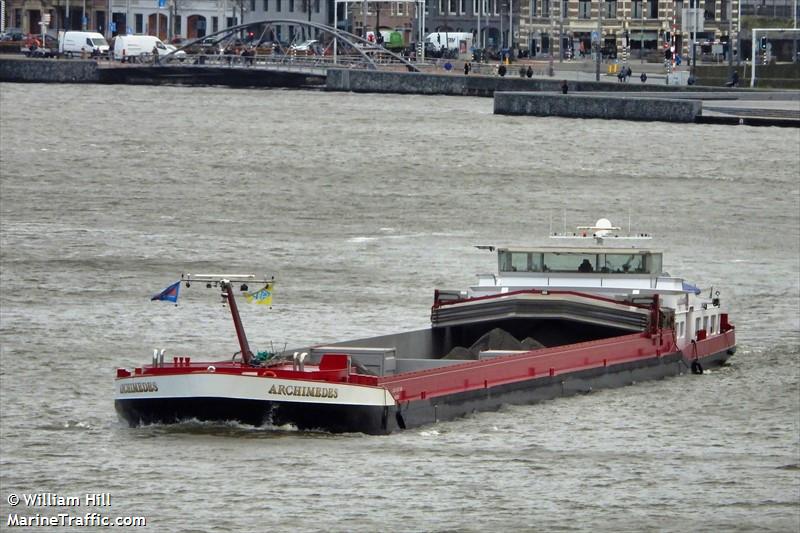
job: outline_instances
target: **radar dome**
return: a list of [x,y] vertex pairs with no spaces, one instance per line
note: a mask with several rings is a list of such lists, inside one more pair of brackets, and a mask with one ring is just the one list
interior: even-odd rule
[[595,228],[595,232],[597,236],[604,236],[609,234],[613,226],[609,220],[605,218],[602,218],[596,221]]

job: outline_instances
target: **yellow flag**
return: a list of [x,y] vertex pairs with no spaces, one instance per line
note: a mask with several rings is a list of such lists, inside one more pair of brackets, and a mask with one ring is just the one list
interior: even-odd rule
[[264,288],[251,292],[245,292],[245,297],[248,303],[253,303],[261,305],[272,305],[273,289],[273,283],[268,283]]

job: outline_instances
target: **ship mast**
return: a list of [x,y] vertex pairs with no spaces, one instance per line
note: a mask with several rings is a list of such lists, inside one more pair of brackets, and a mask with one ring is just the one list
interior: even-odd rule
[[247,291],[248,287],[247,282],[257,285],[274,283],[274,278],[268,279],[256,279],[254,275],[234,275],[182,274],[181,278],[189,288],[191,282],[205,282],[208,289],[214,286],[222,289],[221,295],[223,299],[223,303],[227,302],[232,317],[243,362],[246,365],[250,364],[253,357],[240,315],[234,294],[233,282],[241,282],[240,291]]

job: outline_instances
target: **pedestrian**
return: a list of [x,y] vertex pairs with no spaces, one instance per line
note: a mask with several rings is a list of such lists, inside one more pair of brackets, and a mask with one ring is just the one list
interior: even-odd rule
[[529,65],[527,68],[526,74],[528,78],[531,78],[533,75],[533,70],[531,66]]
[[471,65],[469,62],[465,62],[464,65],[464,74],[465,76],[469,75],[471,69]]
[[562,95],[563,94],[568,94],[568,84],[566,80],[563,80],[561,86]]
[[640,76],[640,78],[642,83],[646,83],[647,77],[646,73],[644,72],[642,72]]
[[507,71],[506,67],[503,63],[498,66],[498,70],[497,70],[500,77],[504,77]]
[[626,83],[632,76],[632,70],[630,66],[627,66],[626,71]]
[[520,78],[524,78],[526,74],[526,70],[524,66],[525,65],[520,65],[519,72],[519,74]]

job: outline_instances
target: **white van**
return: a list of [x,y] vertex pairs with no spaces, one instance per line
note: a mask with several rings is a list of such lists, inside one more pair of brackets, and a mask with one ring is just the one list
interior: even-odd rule
[[[162,59],[171,52],[175,52],[176,48],[174,46],[164,44],[158,37],[149,35],[117,35],[114,40],[114,59],[122,61],[140,61],[143,56],[150,58],[154,48],[157,49],[160,58]],[[186,57],[186,53],[181,50],[170,56],[182,61]]]
[[59,32],[59,53],[71,57],[79,55],[83,52],[90,55],[106,55],[109,51],[109,45],[101,33],[94,32],[72,31]]
[[472,33],[464,32],[439,32],[429,34],[425,40],[432,45],[435,50],[440,50],[445,48],[458,51],[463,54],[469,53],[472,46],[473,38]]

